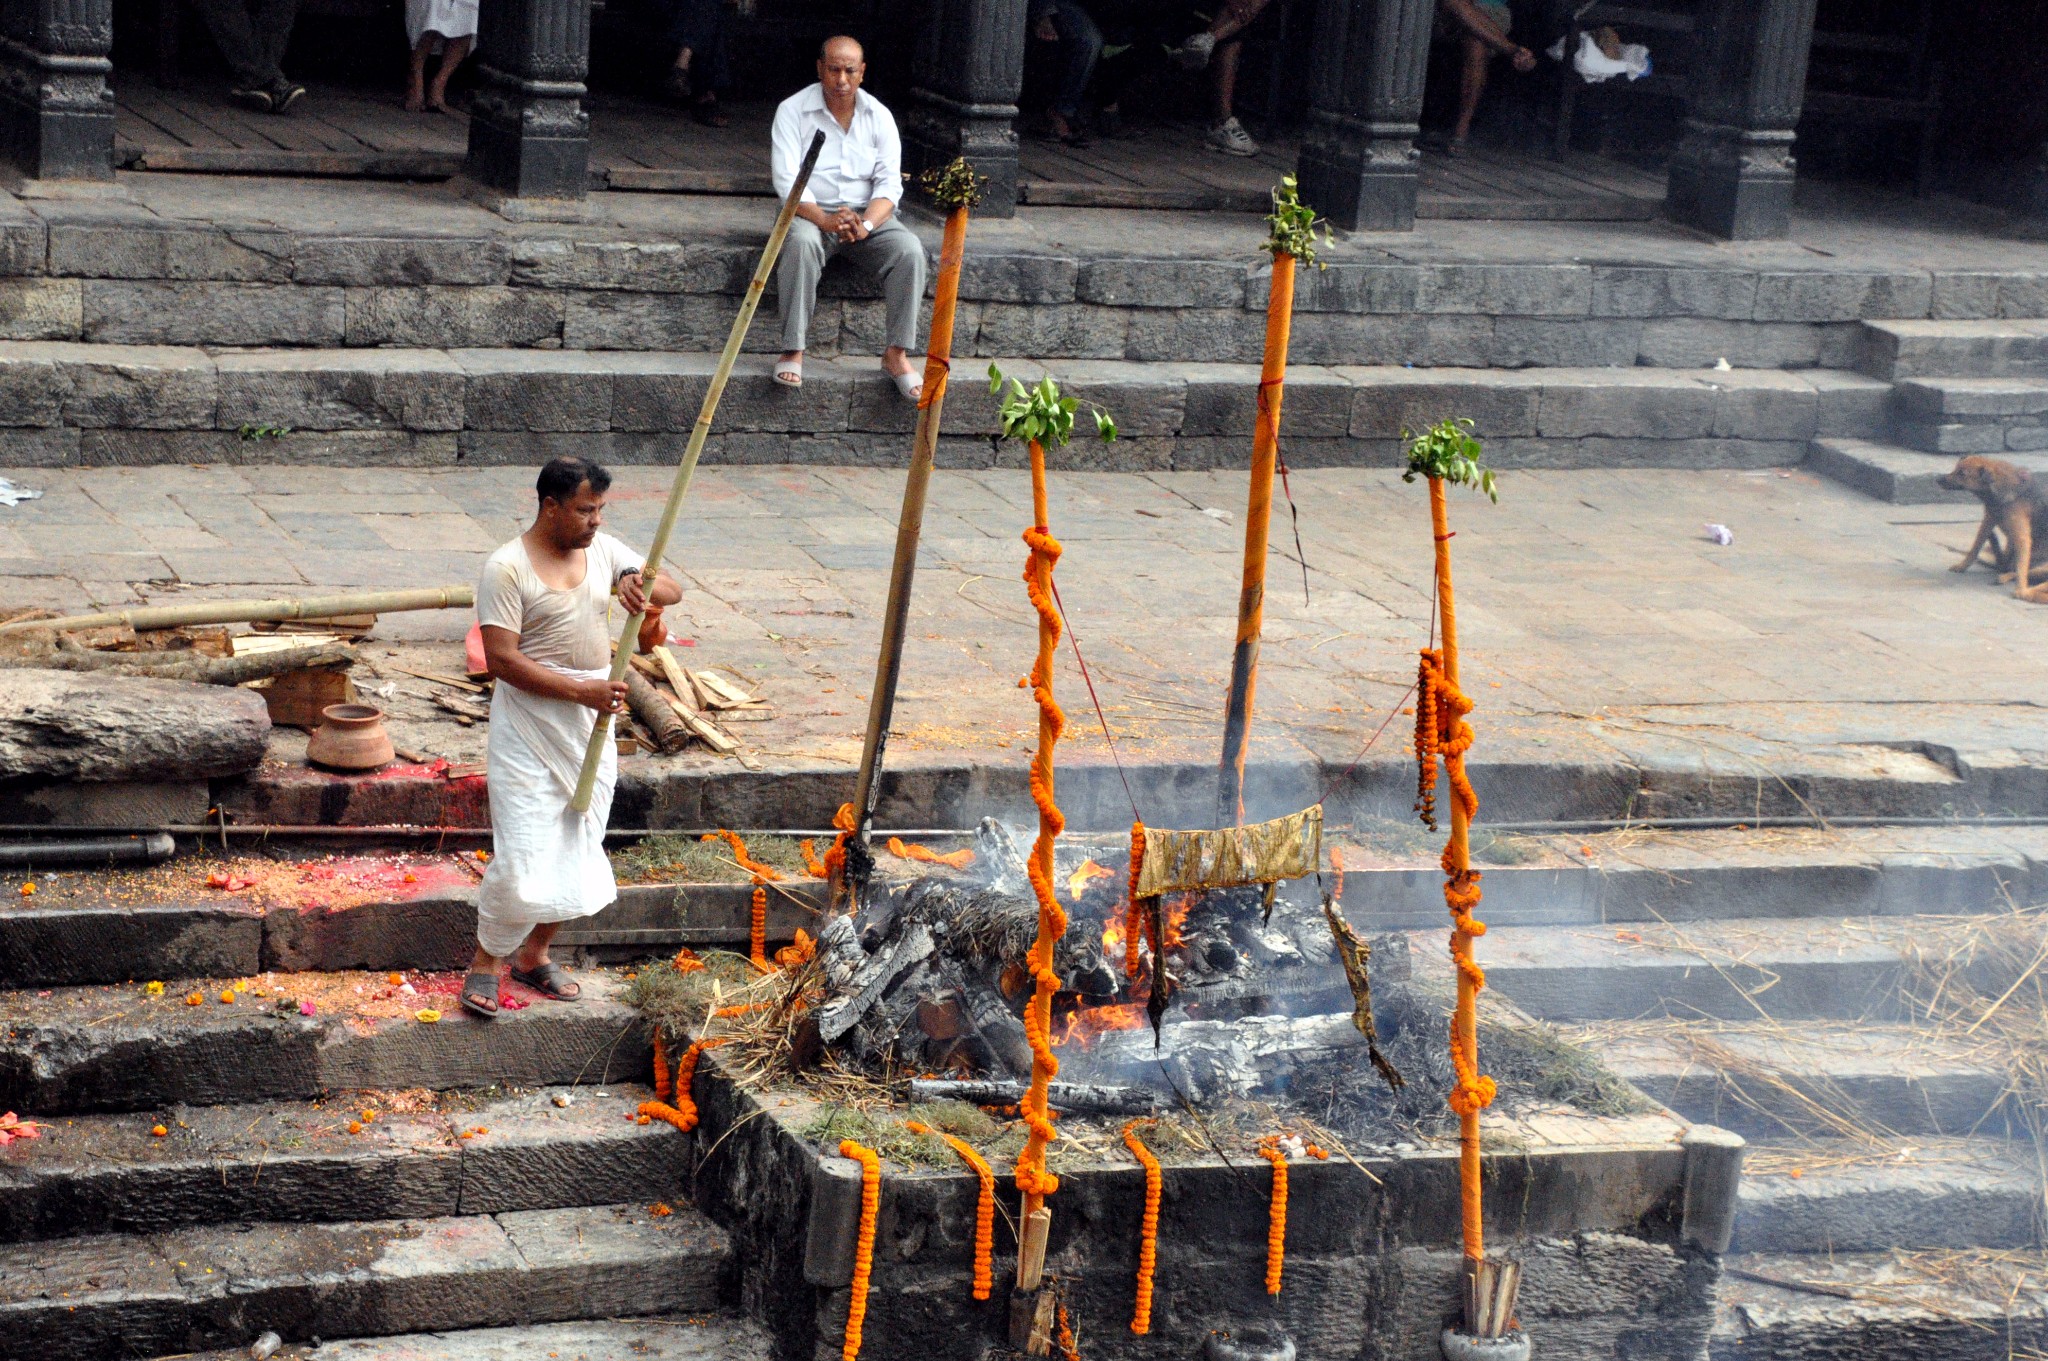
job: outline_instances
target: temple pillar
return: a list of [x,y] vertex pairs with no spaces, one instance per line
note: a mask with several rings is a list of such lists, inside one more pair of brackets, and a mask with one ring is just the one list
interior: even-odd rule
[[914,56],[910,105],[902,114],[905,172],[909,178],[928,168],[940,168],[962,155],[988,180],[976,216],[1013,218],[1018,200],[1018,141],[1015,127],[1022,84],[1028,0],[925,0]]
[[112,179],[115,105],[107,83],[113,24],[112,0],[10,0],[0,8],[0,142],[8,159],[29,179]]
[[588,193],[589,118],[582,105],[589,62],[589,0],[486,0],[479,13],[477,84],[471,108],[466,174],[488,191],[519,199],[580,199]]
[[1688,77],[1690,97],[1683,133],[1670,163],[1665,209],[1673,220],[1730,240],[1773,239],[1789,235],[1795,178],[1794,131],[1801,113],[1817,0],[1703,0],[1697,18],[1695,67]]
[[1300,197],[1333,223],[1346,229],[1407,231],[1414,227],[1421,158],[1416,147],[1434,13],[1434,0],[1317,0],[1309,121],[1297,167]]

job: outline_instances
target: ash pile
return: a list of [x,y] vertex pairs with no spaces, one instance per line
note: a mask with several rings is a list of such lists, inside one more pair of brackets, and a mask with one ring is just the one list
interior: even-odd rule
[[[1436,1120],[1451,1077],[1445,1042],[1450,993],[1438,996],[1412,978],[1405,935],[1360,941],[1323,900],[1336,881],[1325,871],[1270,889],[1257,885],[1160,894],[1130,950],[1130,849],[1116,838],[1068,836],[1056,844],[1054,886],[1070,921],[1052,960],[1061,985],[1053,1000],[1050,1036],[1060,1068],[1049,1103],[1070,1116],[1143,1114],[1162,1109],[1209,1109],[1245,1100],[1298,1104],[1360,1135],[1398,1136]],[[976,835],[971,866],[878,869],[858,913],[831,918],[817,942],[825,995],[816,1012],[818,1040],[842,1063],[881,1078],[910,1078],[910,1100],[1011,1104],[1022,1094],[1033,1063],[1023,1015],[1032,987],[1026,958],[1037,932],[1038,907],[1027,877],[1025,845],[1006,826],[985,819]]]

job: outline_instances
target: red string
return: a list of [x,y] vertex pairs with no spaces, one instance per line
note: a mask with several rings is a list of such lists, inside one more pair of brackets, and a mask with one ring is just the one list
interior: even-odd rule
[[1067,637],[1076,658],[1077,664],[1098,716],[1099,723],[1136,821],[1142,821],[1134,796],[1090,673],[1078,645],[1078,639],[1055,582],[1052,588],[1053,597],[1066,628]]

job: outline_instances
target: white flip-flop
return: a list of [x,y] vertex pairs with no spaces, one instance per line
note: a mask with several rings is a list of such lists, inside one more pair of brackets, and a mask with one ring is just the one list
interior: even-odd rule
[[914,372],[888,374],[903,397],[914,404],[921,399],[921,378]]
[[775,363],[772,376],[776,383],[787,388],[800,388],[803,384],[802,359],[793,360],[778,359]]

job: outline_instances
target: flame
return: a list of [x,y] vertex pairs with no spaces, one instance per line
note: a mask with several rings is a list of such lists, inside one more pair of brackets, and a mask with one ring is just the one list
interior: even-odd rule
[[1078,1009],[1065,1017],[1065,1027],[1054,1036],[1052,1043],[1057,1047],[1072,1043],[1083,1049],[1088,1048],[1096,1036],[1109,1031],[1132,1030],[1146,1026],[1148,1022],[1143,1006],[1136,1004],[1127,1004]]
[[1070,900],[1077,902],[1082,898],[1088,882],[1094,879],[1111,877],[1113,872],[1091,859],[1087,859],[1069,876],[1068,887]]
[[1164,947],[1170,950],[1183,944],[1182,926],[1189,911],[1200,897],[1199,893],[1190,892],[1180,895],[1168,909],[1164,931]]
[[1125,923],[1121,917],[1112,916],[1105,924],[1101,936],[1101,947],[1105,960],[1121,961],[1124,953],[1124,944],[1126,937]]

